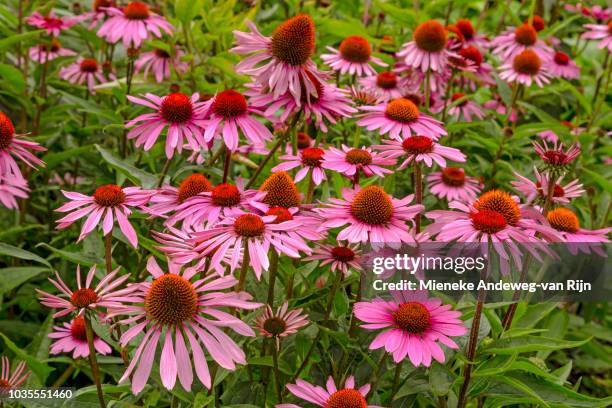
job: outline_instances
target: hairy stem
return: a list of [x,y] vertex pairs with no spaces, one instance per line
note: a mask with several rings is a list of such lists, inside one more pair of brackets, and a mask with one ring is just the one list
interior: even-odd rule
[[88,314],[84,312],[83,316],[85,324],[87,341],[89,350],[89,359],[92,372],[93,379],[95,383],[99,402],[101,408],[105,408],[106,406],[104,399],[101,383],[99,367],[98,366],[94,344],[94,334],[90,319]]

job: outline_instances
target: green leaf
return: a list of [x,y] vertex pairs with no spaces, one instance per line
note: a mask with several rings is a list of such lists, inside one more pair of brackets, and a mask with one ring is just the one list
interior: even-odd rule
[[11,290],[32,278],[44,272],[48,272],[49,268],[43,267],[25,266],[23,267],[9,267],[0,269],[0,295],[6,293]]
[[555,350],[578,347],[590,341],[590,338],[578,341],[573,341],[535,336],[527,336],[523,337],[516,337],[499,339],[492,342],[483,348],[482,352],[486,354],[510,354],[526,352],[531,352],[543,350]]
[[606,191],[608,192],[612,192],[612,182],[610,181],[605,177],[594,171],[590,170],[586,168],[581,169],[585,173],[598,184]]
[[51,152],[45,155],[42,159],[46,164],[46,170],[50,170],[61,164],[74,157],[80,156],[85,153],[91,152],[93,145],[85,145],[87,146],[82,146],[64,150],[60,152]]
[[102,257],[98,257],[91,255],[86,255],[79,253],[62,250],[53,247],[45,243],[40,243],[38,245],[46,248],[53,252],[63,259],[67,260],[73,263],[87,266],[100,265],[104,265],[104,260]]
[[47,260],[35,254],[17,247],[2,243],[0,243],[0,255],[6,255],[12,257],[21,259],[34,261],[45,265],[51,268],[51,266]]
[[13,35],[4,39],[0,40],[0,51],[5,49],[18,42],[36,38],[45,31],[43,30],[32,31]]
[[442,365],[434,363],[431,367],[429,371],[429,380],[431,388],[434,394],[441,396],[447,395],[455,379],[455,375],[448,369]]
[[6,81],[5,83],[17,93],[21,94],[25,89],[26,84],[23,77],[22,73],[16,68],[11,65],[4,64],[0,64],[0,77]]
[[203,0],[175,0],[174,8],[176,16],[183,24],[188,25],[203,9]]
[[109,151],[97,144],[95,146],[102,156],[105,161],[135,183],[145,188],[151,188],[155,187],[157,180],[155,176],[138,168],[127,162],[115,156]]
[[5,344],[16,356],[18,360],[25,361],[28,366],[32,371],[39,379],[42,384],[44,384],[49,374],[54,369],[41,362],[36,358],[28,354],[23,350],[16,345],[6,336],[0,332],[0,336],[3,340]]

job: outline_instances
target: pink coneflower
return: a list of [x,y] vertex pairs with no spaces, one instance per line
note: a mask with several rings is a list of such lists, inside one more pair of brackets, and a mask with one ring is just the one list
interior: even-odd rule
[[143,146],[145,151],[150,150],[156,142],[161,133],[167,128],[165,147],[165,152],[168,159],[172,158],[175,151],[182,152],[185,141],[193,151],[198,151],[207,145],[204,139],[204,114],[206,107],[205,102],[199,102],[200,97],[197,92],[190,97],[181,93],[173,93],[164,97],[160,97],[153,94],[146,93],[144,99],[128,95],[127,97],[130,102],[156,110],[156,112],[140,115],[126,123],[126,127],[132,128],[126,136],[130,139],[136,138],[135,147]]
[[590,8],[583,4],[579,2],[576,5],[568,4],[565,5],[565,9],[573,12],[580,13],[586,17],[592,17],[598,20],[608,20],[612,15],[612,8],[604,8],[599,5],[595,5]]
[[375,175],[379,177],[383,177],[387,174],[393,173],[393,171],[381,166],[390,166],[394,165],[396,161],[391,158],[387,158],[373,151],[371,147],[351,148],[343,144],[340,149],[331,146],[324,154],[321,166],[326,169],[332,170],[349,177],[355,177],[360,170],[368,177]]
[[177,378],[184,389],[190,392],[193,379],[193,369],[202,384],[207,388],[211,388],[211,378],[204,349],[221,367],[233,371],[237,364],[246,364],[246,357],[243,351],[224,330],[232,331],[244,336],[252,337],[256,334],[248,325],[221,308],[230,308],[252,310],[262,305],[251,301],[251,295],[245,292],[223,292],[235,285],[236,281],[232,276],[218,277],[211,275],[193,280],[196,270],[181,272],[176,265],[169,264],[169,274],[163,271],[152,256],[147,263],[147,270],[154,280],[141,282],[132,296],[122,307],[114,309],[108,318],[120,315],[126,316],[119,324],[135,324],[124,332],[120,340],[122,347],[133,341],[138,344],[130,363],[119,382],[123,382],[131,377],[133,394],[138,394],[147,383],[159,344],[162,344],[159,370],[162,383],[169,390],[174,388]]
[[[473,46],[468,46],[470,47],[463,48],[458,52],[460,56],[466,60],[471,62],[475,69],[474,74],[477,80],[485,84],[494,85],[495,81],[492,76],[493,69],[490,64],[485,62],[481,51],[477,48]],[[472,85],[472,89],[476,89],[474,81],[470,81]]]
[[[507,108],[504,102],[500,96],[496,94],[494,98],[483,103],[483,108],[492,110],[501,115],[507,115]],[[512,109],[512,110],[508,118],[509,122],[515,122],[517,119],[517,109]]]
[[87,84],[88,89],[91,93],[95,93],[94,86],[98,83],[103,83],[107,81],[103,73],[102,67],[94,58],[83,58],[79,57],[76,62],[66,67],[64,67],[60,70],[59,75],[61,78],[71,83],[81,85],[85,83]]
[[459,92],[453,94],[451,98],[451,102],[460,101],[454,106],[450,107],[448,111],[449,115],[454,116],[459,120],[459,119],[463,118],[464,121],[471,122],[474,116],[475,117],[482,120],[485,116],[485,114],[479,105],[470,99],[466,99],[466,94]]
[[143,76],[147,78],[150,72],[151,72],[158,83],[162,83],[164,79],[171,77],[171,67],[180,74],[184,73],[188,70],[189,66],[188,64],[180,60],[181,56],[185,54],[181,51],[176,49],[171,53],[161,48],[157,48],[152,51],[140,54],[139,58],[135,62],[135,69],[137,73],[144,68]]
[[311,58],[315,50],[315,29],[313,20],[309,15],[301,14],[289,19],[277,26],[271,37],[263,36],[252,22],[246,22],[251,32],[233,31],[238,45],[230,50],[236,54],[245,55],[252,54],[235,66],[238,72],[252,76],[255,82],[272,93],[276,98],[288,92],[294,97],[296,104],[301,105],[301,100],[308,100],[311,95],[317,97],[317,85],[312,81],[313,77],[320,83],[324,82],[323,74],[318,71]]
[[410,67],[417,68],[423,72],[432,71],[436,71],[440,72],[446,70],[448,57],[450,54],[446,48],[447,42],[447,31],[443,25],[434,20],[429,20],[419,25],[414,31],[413,36],[413,41],[403,45],[401,50],[395,55],[403,60]]
[[466,19],[459,19],[456,23],[448,26],[447,29],[457,35],[458,41],[453,38],[451,40],[458,44],[449,44],[449,48],[454,49],[464,47],[472,47],[474,46],[482,48],[488,48],[489,42],[486,37],[478,34],[470,21]]
[[90,23],[87,29],[92,30],[100,22],[111,16],[110,12],[108,10],[111,8],[115,8],[116,4],[115,0],[93,0],[92,5],[91,11],[84,13],[78,17],[79,21],[83,21],[90,20]]
[[52,38],[49,43],[42,43],[29,49],[29,55],[30,59],[37,62],[41,64],[51,61],[59,57],[70,56],[77,55],[74,51],[64,48],[62,48],[60,43],[56,38]]
[[245,190],[244,185],[244,180],[238,178],[235,185],[230,183],[221,183],[214,187],[209,191],[203,191],[195,195],[185,198],[175,209],[175,214],[168,219],[167,225],[173,225],[180,221],[185,225],[197,225],[205,223],[209,226],[213,226],[224,217],[235,216],[255,208],[264,209],[261,203],[266,194],[253,189]]
[[342,271],[344,276],[348,276],[350,268],[358,271],[362,271],[362,267],[360,263],[361,256],[361,252],[356,244],[350,245],[341,245],[339,242],[337,246],[326,244],[320,244],[313,249],[313,255],[304,258],[303,261],[319,261],[319,266],[324,266],[329,264],[332,272],[338,270]]
[[[517,173],[513,173],[519,179],[510,183],[525,196],[527,205],[537,199],[541,203],[546,200],[549,192],[549,174],[540,174],[536,168],[534,168],[536,183]],[[565,204],[574,198],[580,197],[585,191],[577,178],[564,186],[560,185],[564,177],[560,175],[557,179],[553,188],[552,202],[558,204],[563,203]]]
[[582,34],[581,38],[589,40],[601,40],[598,44],[598,48],[608,48],[608,52],[612,52],[612,19],[606,24],[587,24],[583,26],[588,30],[590,30]]
[[[89,356],[89,349],[86,331],[86,325],[83,316],[77,316],[68,323],[63,323],[63,326],[53,326],[54,331],[47,335],[51,338],[56,340],[50,345],[50,354],[71,353],[73,358],[85,358]],[[94,333],[94,337],[93,342],[95,351],[103,356],[112,353],[112,348]]]
[[564,150],[565,147],[563,143],[559,144],[555,142],[550,148],[545,140],[541,144],[534,142],[533,145],[535,151],[544,162],[547,167],[556,168],[564,167],[571,163],[580,153],[581,151],[579,144],[575,143],[570,146],[567,150]]
[[530,50],[537,54],[542,60],[549,60],[553,53],[552,49],[545,44],[545,42],[538,38],[538,34],[535,28],[531,25],[525,23],[518,27],[506,31],[492,40],[490,44],[494,54],[498,55],[503,61],[511,60],[517,55],[527,50]]
[[580,69],[573,60],[571,60],[567,54],[561,51],[557,51],[552,59],[546,64],[547,70],[552,76],[556,77],[560,77],[568,79],[574,79],[579,78],[580,74]]
[[162,30],[166,32],[168,35],[172,35],[174,27],[163,17],[151,12],[149,6],[143,2],[133,1],[121,9],[113,7],[106,9],[110,17],[100,28],[97,33],[98,36],[104,38],[111,43],[115,43],[121,39],[126,48],[132,47],[139,48],[144,41],[149,39],[149,32],[158,38],[162,37]]
[[336,238],[338,241],[346,240],[351,243],[363,242],[382,243],[414,243],[414,238],[408,231],[406,222],[411,221],[415,215],[424,209],[424,205],[408,205],[413,199],[413,195],[409,195],[402,199],[395,199],[385,192],[381,187],[371,185],[362,189],[358,187],[354,189],[343,189],[342,193],[343,199],[330,198],[329,203],[324,203],[323,207],[313,209],[324,219],[320,229],[329,229],[349,225],[340,231]]
[[[383,408],[379,406],[366,403],[366,397],[370,390],[370,385],[366,384],[355,390],[355,380],[353,376],[349,376],[346,380],[343,388],[337,389],[333,378],[330,376],[327,381],[325,388],[311,384],[303,380],[298,379],[295,384],[287,384],[286,387],[292,394],[301,399],[317,406],[327,408]],[[302,408],[297,404],[277,404],[275,408]]]
[[8,174],[6,175],[0,175],[0,204],[9,209],[17,209],[18,207],[17,199],[27,199],[30,190],[26,180],[17,176]]
[[508,62],[500,66],[500,72],[499,77],[508,82],[516,82],[530,87],[534,81],[540,88],[550,82],[550,75],[545,65],[543,66],[542,61],[538,54],[531,49],[526,49],[513,57],[512,62]]
[[429,191],[436,197],[445,199],[450,202],[452,201],[473,202],[480,191],[482,187],[480,182],[476,178],[465,175],[464,169],[457,167],[445,167],[440,172],[430,173],[427,177]]
[[360,79],[359,82],[364,91],[376,96],[376,102],[387,102],[394,99],[401,98],[405,93],[409,87],[409,79],[404,77],[400,77],[396,72],[386,71]]
[[322,164],[322,159],[325,152],[323,149],[312,147],[304,148],[296,155],[289,154],[280,156],[279,159],[284,162],[272,168],[270,172],[287,171],[297,167],[301,167],[295,175],[295,182],[298,182],[305,178],[309,173],[315,185],[320,185],[322,181],[326,180],[325,172],[321,166]]
[[[268,215],[262,216],[252,213],[245,213],[235,216],[229,216],[221,220],[213,227],[208,230],[193,233],[190,242],[196,245],[195,250],[204,256],[214,251],[210,265],[213,267],[219,264],[227,250],[231,250],[234,255],[228,265],[233,272],[237,267],[244,247],[244,254],[255,273],[258,280],[263,272],[268,270],[269,264],[268,254],[270,247],[290,257],[296,258],[300,257],[299,250],[310,254],[310,249],[300,236],[296,235],[289,236],[288,232],[297,230],[301,227],[301,223],[295,219],[276,223],[277,215]],[[247,262],[243,258],[241,262]]]
[[9,390],[17,388],[26,381],[31,372],[26,370],[26,363],[22,361],[18,363],[14,371],[11,374],[11,369],[9,359],[5,356],[1,356],[0,385],[0,396],[7,395]]
[[353,101],[357,106],[370,105],[374,105],[378,101],[378,97],[375,92],[366,89],[362,87],[351,85],[350,90],[350,96]]
[[378,58],[372,56],[372,51],[369,41],[360,36],[353,35],[345,38],[341,43],[338,49],[328,46],[327,48],[333,54],[322,54],[321,59],[334,70],[341,74],[347,74],[360,76],[369,75],[375,75],[376,72],[369,63],[384,67],[388,65]]
[[102,229],[105,236],[112,231],[116,219],[120,229],[133,247],[137,248],[138,240],[136,232],[128,220],[128,216],[132,213],[131,207],[143,207],[150,199],[152,192],[135,187],[128,187],[124,188],[113,184],[107,184],[97,188],[92,196],[88,196],[75,192],[62,191],[63,195],[71,201],[54,210],[60,212],[69,212],[71,213],[56,221],[58,224],[57,228],[62,229],[66,228],[79,219],[88,216],[82,228],[77,243],[87,236],[102,220]]
[[538,132],[537,135],[543,140],[552,143],[556,143],[560,140],[559,139],[557,135],[554,131],[550,130],[544,130],[546,131]]
[[22,134],[16,134],[13,124],[9,117],[0,111],[0,175],[10,178],[9,176],[13,176],[17,178],[23,178],[20,168],[15,157],[27,165],[33,168],[38,165],[44,167],[44,162],[36,157],[31,151],[46,151],[47,149],[34,142],[25,139]]
[[239,140],[239,128],[242,133],[251,144],[264,144],[268,140],[273,139],[273,136],[269,129],[254,117],[254,115],[262,116],[258,108],[250,106],[243,94],[234,90],[226,90],[219,93],[205,103],[206,130],[204,136],[206,142],[210,142],[217,134],[221,135],[226,146],[229,150],[233,151],[238,148]]
[[607,256],[605,248],[602,248],[598,243],[609,243],[610,241],[607,236],[612,230],[612,228],[607,228],[595,230],[588,230],[580,227],[580,223],[577,216],[572,210],[562,207],[551,210],[547,213],[546,218],[551,227],[555,229],[559,233],[562,238],[559,242],[565,242],[571,254],[579,252],[589,253],[594,252],[603,257]]
[[414,162],[424,162],[428,168],[432,166],[434,162],[442,167],[446,167],[446,159],[458,162],[466,162],[466,156],[458,149],[441,145],[428,137],[419,135],[409,137],[401,141],[384,139],[382,145],[373,146],[374,149],[381,151],[381,155],[387,158],[394,159],[402,158],[404,160],[396,170],[401,170]]
[[275,339],[277,349],[280,349],[280,341],[282,337],[286,337],[297,332],[301,328],[308,325],[309,321],[306,315],[302,313],[303,309],[299,308],[295,309],[288,309],[288,304],[286,301],[279,307],[275,313],[269,305],[266,305],[265,311],[255,319],[255,327],[261,335]]
[[364,127],[369,131],[378,129],[381,135],[389,134],[390,137],[398,140],[409,137],[413,134],[426,134],[436,141],[439,137],[447,134],[441,122],[431,117],[420,112],[416,104],[411,100],[404,98],[398,98],[387,103],[374,106],[363,106],[359,108],[366,111],[358,121],[357,124]]
[[359,302],[354,305],[354,313],[357,318],[366,323],[360,327],[371,330],[388,329],[379,334],[370,345],[369,349],[376,349],[384,347],[386,351],[393,354],[393,360],[397,363],[408,357],[415,367],[422,365],[429,367],[433,359],[441,363],[445,362],[445,355],[438,342],[452,349],[458,349],[458,345],[449,337],[465,335],[467,329],[459,318],[462,314],[458,311],[452,311],[450,304],[444,305],[438,298],[429,298],[426,291],[391,291],[393,300],[386,301],[381,299],[375,299],[370,302]]
[[208,192],[212,191],[213,187],[210,181],[204,175],[197,173],[193,173],[182,181],[178,188],[168,185],[163,186],[157,190],[156,194],[152,195],[147,211],[155,216],[164,216],[169,213],[176,211],[179,206],[188,199],[204,192]]
[[61,31],[68,29],[78,22],[75,18],[62,17],[57,17],[53,11],[50,11],[48,15],[46,16],[41,15],[37,10],[25,20],[30,25],[45,30],[49,36],[58,37]]
[[77,265],[76,273],[77,289],[72,291],[56,271],[56,280],[49,278],[49,281],[61,292],[59,296],[35,289],[40,296],[40,302],[47,307],[60,310],[53,315],[54,319],[75,312],[80,315],[85,309],[96,310],[103,307],[110,308],[117,306],[131,290],[129,289],[117,289],[129,278],[129,274],[117,277],[119,268],[105,275],[94,288],[90,287],[93,281],[96,273],[96,266],[91,267],[86,277],[85,281],[82,281],[80,269],[80,265]]

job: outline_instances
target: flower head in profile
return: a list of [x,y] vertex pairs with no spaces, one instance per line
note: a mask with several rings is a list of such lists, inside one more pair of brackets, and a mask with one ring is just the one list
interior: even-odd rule
[[81,218],[87,217],[83,225],[77,242],[79,242],[95,229],[96,225],[102,224],[102,230],[104,235],[111,233],[116,219],[120,229],[133,247],[136,248],[138,244],[138,237],[128,218],[132,213],[132,207],[140,208],[148,203],[153,192],[135,187],[128,187],[124,188],[113,184],[107,184],[97,188],[92,196],[87,196],[77,192],[62,191],[63,195],[71,201],[54,210],[69,214],[56,221],[58,224],[57,228],[62,229],[66,228]]
[[52,9],[45,17],[37,11],[33,13],[25,20],[28,24],[34,27],[45,30],[49,36],[56,37],[60,35],[61,31],[68,29],[78,22],[76,19],[67,17],[58,17]]
[[556,51],[552,59],[547,63],[547,70],[551,76],[555,77],[559,77],[567,79],[576,79],[580,77],[580,69],[577,65],[566,53],[560,51]]
[[161,83],[166,79],[171,77],[171,69],[181,74],[184,73],[188,70],[189,66],[188,64],[180,59],[184,54],[182,51],[176,48],[170,53],[162,48],[155,48],[154,50],[140,54],[139,58],[135,62],[135,71],[138,72],[143,71],[144,77],[148,77],[150,73],[154,76],[156,82]]
[[575,143],[573,144],[566,150],[564,144],[555,142],[550,147],[546,141],[542,141],[542,144],[534,142],[533,145],[535,151],[543,161],[546,168],[553,170],[559,170],[564,168],[575,160],[580,154],[581,150],[579,144]]
[[[301,379],[297,380],[295,384],[287,384],[287,389],[295,396],[309,403],[320,407],[329,408],[381,408],[381,407],[367,403],[366,397],[370,390],[371,386],[367,384],[355,389],[355,379],[352,375],[347,378],[342,388],[338,389],[335,384],[333,377],[329,376],[325,388],[311,384]],[[293,404],[277,404],[275,408],[301,408],[301,406]]]
[[456,38],[449,39],[449,48],[453,49],[458,48],[476,47],[483,48],[489,48],[489,41],[485,36],[478,34],[470,20],[466,19],[459,19],[456,23],[452,24],[447,27],[448,30],[456,35]]
[[323,168],[322,167],[323,156],[326,152],[322,149],[317,147],[308,147],[299,151],[297,155],[289,154],[280,156],[279,160],[283,162],[272,168],[270,172],[287,171],[297,167],[300,168],[295,175],[295,182],[299,182],[309,174],[316,186],[321,185],[321,182],[327,179]]
[[86,12],[78,17],[79,21],[90,21],[87,29],[92,30],[97,26],[99,22],[103,21],[112,15],[108,10],[112,8],[116,8],[116,0],[93,0],[92,4],[91,11]]
[[[368,76],[358,80],[364,92],[371,94],[376,96],[375,102],[387,102],[391,100],[401,98],[409,88],[411,84],[410,80],[406,77],[400,76],[398,73],[390,71],[386,71]],[[371,105],[374,103],[370,103],[367,105]]]
[[49,281],[59,290],[60,294],[55,295],[36,289],[40,297],[41,304],[54,309],[60,309],[52,316],[56,318],[67,315],[74,312],[80,314],[87,309],[92,310],[101,311],[100,308],[112,308],[120,305],[120,301],[124,299],[130,293],[131,289],[127,288],[123,289],[118,288],[129,278],[129,274],[121,276],[117,276],[119,268],[104,276],[94,288],[92,285],[96,272],[96,266],[91,267],[83,282],[79,264],[76,270],[76,277],[77,287],[74,291],[67,285],[57,272],[55,273],[56,279],[49,278]]
[[534,83],[541,87],[550,82],[550,75],[547,70],[547,66],[543,65],[541,57],[537,53],[531,49],[526,49],[513,57],[512,61],[501,65],[499,77],[508,82],[516,82],[530,87]]
[[0,175],[0,204],[9,209],[18,209],[18,204],[17,199],[26,199],[30,191],[26,180],[21,177],[9,174],[5,175]]
[[15,369],[11,373],[11,366],[8,357],[2,355],[1,359],[0,382],[0,396],[8,394],[9,390],[18,388],[20,386],[24,383],[31,373],[30,371],[26,371],[26,363],[22,361],[18,363]]
[[317,86],[313,79],[320,83],[324,82],[324,75],[318,71],[312,59],[315,49],[315,28],[313,19],[309,15],[300,14],[285,21],[276,27],[271,37],[267,37],[261,34],[252,22],[247,22],[250,32],[233,31],[237,45],[230,50],[235,53],[248,56],[235,67],[238,72],[252,77],[255,83],[268,90],[276,98],[288,92],[294,97],[296,105],[301,105],[303,99],[309,100],[310,96],[317,97]]
[[85,58],[79,57],[76,62],[73,63],[68,66],[61,69],[59,73],[59,77],[73,84],[81,85],[86,84],[88,89],[92,94],[95,93],[94,88],[96,84],[108,82],[101,66],[95,58]]
[[254,332],[247,324],[224,309],[229,308],[249,310],[258,308],[262,305],[251,301],[251,295],[245,292],[224,291],[236,285],[236,280],[231,276],[220,277],[213,275],[195,279],[196,270],[181,272],[177,266],[169,263],[169,272],[165,273],[151,256],[147,263],[147,271],[152,275],[152,279],[140,283],[130,299],[125,301],[123,306],[114,309],[107,317],[124,316],[118,323],[131,326],[121,336],[120,342],[123,347],[132,342],[137,344],[129,365],[119,382],[123,382],[131,377],[133,394],[138,394],[145,386],[150,376],[158,347],[162,347],[159,362],[159,372],[163,386],[170,390],[174,389],[177,379],[186,391],[191,391],[194,370],[199,381],[207,388],[211,387],[211,379],[206,354],[222,367],[228,370],[236,370],[236,364],[246,364],[246,354],[225,331],[232,331],[242,336],[255,336]]
[[546,214],[546,218],[551,227],[555,229],[560,234],[561,238],[558,242],[565,242],[570,252],[573,254],[580,252],[589,253],[593,252],[603,257],[607,257],[606,250],[601,244],[610,242],[608,236],[612,230],[612,228],[606,228],[594,230],[589,230],[581,227],[580,222],[575,212],[565,207],[560,207],[552,210]]
[[526,50],[530,50],[535,53],[542,59],[547,60],[552,56],[553,52],[542,40],[538,38],[538,32],[532,25],[525,23],[515,28],[512,28],[504,32],[492,40],[490,44],[493,54],[497,55],[504,61],[511,60],[517,55]]
[[[534,172],[536,180],[535,182],[515,172],[516,180],[510,183],[525,196],[526,203],[529,204],[535,201],[541,204],[545,202],[549,193],[549,176],[547,173],[541,174],[535,167]],[[552,196],[552,202],[558,204],[565,204],[569,203],[571,199],[579,197],[585,192],[581,183],[576,179],[563,186],[561,184],[564,176],[562,175],[556,179],[553,187]]]
[[262,201],[270,207],[279,207],[288,208],[299,207],[303,197],[297,188],[293,179],[286,171],[278,171],[271,174],[262,184],[259,190],[266,193],[266,194]]
[[429,191],[436,197],[445,199],[450,202],[455,201],[471,202],[475,200],[482,187],[480,182],[475,178],[466,175],[464,169],[457,167],[445,167],[441,171],[428,174],[427,178]]
[[305,326],[309,323],[307,316],[302,313],[303,309],[299,308],[295,309],[288,309],[288,302],[285,302],[274,312],[270,305],[266,305],[264,312],[255,319],[255,327],[262,336],[274,338],[278,350],[280,347],[280,341],[282,337],[286,337],[297,332],[301,328]]
[[217,94],[205,103],[204,109],[206,122],[206,129],[203,137],[208,144],[217,135],[221,136],[224,143],[229,150],[234,151],[238,148],[239,142],[239,129],[250,144],[261,145],[274,137],[268,128],[254,117],[263,115],[258,108],[250,106],[243,94],[234,90],[226,90]]
[[379,243],[414,243],[414,238],[408,231],[406,223],[413,220],[414,216],[424,209],[423,205],[408,205],[413,199],[413,195],[409,195],[402,199],[394,199],[380,187],[371,185],[364,188],[346,189],[342,191],[342,199],[331,198],[328,203],[323,203],[322,207],[314,209],[324,219],[320,228],[325,229],[344,227],[337,235],[337,240],[346,240],[350,243],[366,242]]
[[418,134],[427,135],[435,140],[442,136],[447,134],[441,122],[429,116],[422,113],[413,101],[403,97],[386,103],[372,106],[363,106],[359,108],[366,111],[357,122],[358,125],[364,127],[370,131],[378,129],[381,135],[387,134],[392,138],[399,140],[409,137],[413,134]]
[[441,24],[434,20],[429,20],[417,26],[413,33],[413,41],[403,45],[401,49],[397,54],[397,57],[403,60],[406,65],[424,72],[431,71],[436,71],[440,72],[446,70],[449,52],[446,48],[448,37],[446,28]]
[[127,95],[128,100],[135,104],[144,106],[154,110],[155,112],[142,114],[126,123],[126,127],[131,128],[127,135],[128,139],[136,139],[135,145],[138,147],[142,146],[146,152],[151,149],[163,131],[166,129],[165,151],[167,158],[172,158],[176,151],[181,153],[185,144],[189,146],[191,150],[197,151],[207,146],[204,137],[204,114],[206,110],[205,103],[199,101],[200,97],[197,92],[190,97],[182,93],[172,93],[163,97],[148,93],[142,98]]
[[612,52],[612,19],[606,24],[587,24],[583,26],[588,30],[582,34],[581,38],[589,40],[599,40],[598,44],[598,48],[607,48],[609,52]]
[[446,159],[458,162],[466,162],[466,156],[458,149],[441,145],[429,137],[420,135],[407,137],[402,141],[383,139],[383,145],[372,146],[375,149],[381,151],[381,155],[386,158],[403,160],[397,170],[402,170],[414,162],[423,162],[429,167],[436,163],[442,167],[446,167]]
[[152,12],[146,3],[138,1],[132,1],[122,8],[111,7],[106,9],[106,11],[110,17],[104,22],[96,34],[111,43],[115,43],[121,40],[126,48],[132,47],[139,48],[144,41],[149,39],[151,34],[158,38],[162,38],[162,31],[166,32],[168,35],[172,35],[174,28],[165,18]]
[[464,60],[474,68],[473,74],[476,78],[476,82],[468,79],[473,90],[477,89],[477,83],[479,82],[485,84],[492,85],[496,83],[492,75],[493,69],[490,64],[486,63],[480,49],[474,46],[469,46],[459,50],[458,53]]
[[360,263],[361,259],[361,252],[356,244],[348,244],[344,245],[339,242],[336,246],[327,244],[318,244],[313,250],[313,255],[304,258],[304,261],[319,261],[319,266],[329,265],[332,272],[338,270],[342,271],[344,276],[348,276],[350,269],[360,271],[363,269]]
[[459,120],[463,120],[469,122],[473,121],[473,117],[480,119],[484,118],[485,114],[481,107],[477,103],[470,99],[466,97],[466,94],[459,92],[452,94],[451,102],[456,104],[450,107],[448,111],[449,115],[456,117]]
[[73,51],[67,48],[63,48],[59,42],[56,38],[52,38],[49,43],[42,43],[30,48],[29,53],[30,59],[40,64],[44,64],[55,59],[59,57],[72,56],[77,54]]
[[351,148],[343,144],[340,149],[331,146],[323,155],[322,167],[326,169],[332,170],[349,177],[355,177],[358,172],[362,172],[368,177],[375,175],[379,177],[383,177],[387,174],[393,173],[393,171],[381,166],[391,166],[395,164],[395,159],[386,157],[377,152],[373,151],[371,147]]
[[12,122],[9,117],[0,111],[0,175],[9,179],[15,178],[24,179],[16,159],[31,167],[40,166],[44,166],[44,162],[35,156],[31,151],[46,151],[47,149],[34,142],[28,140],[23,137],[24,135],[15,133],[15,129]]
[[357,318],[365,323],[361,327],[370,330],[387,329],[377,335],[368,348],[373,349],[384,347],[386,351],[393,354],[393,360],[397,363],[408,357],[414,366],[422,365],[429,367],[433,359],[443,364],[445,360],[445,355],[439,343],[456,350],[458,346],[450,337],[463,336],[468,330],[460,319],[461,312],[451,310],[451,304],[443,304],[438,298],[429,298],[426,291],[393,291],[391,300],[374,299],[370,302],[357,302],[354,307],[354,313]]
[[[73,358],[84,358],[88,357],[90,352],[86,332],[86,325],[83,316],[77,316],[69,322],[65,322],[60,326],[54,326],[52,331],[48,336],[55,341],[50,346],[50,354],[71,353]],[[94,333],[94,338],[93,342],[95,351],[103,356],[109,354],[113,351],[110,346]]]
[[334,70],[341,74],[347,74],[360,76],[369,75],[374,75],[377,73],[369,63],[384,67],[388,66],[382,60],[376,57],[372,56],[372,50],[369,41],[361,36],[352,35],[345,38],[340,44],[339,48],[327,47],[331,54],[322,54],[321,59]]

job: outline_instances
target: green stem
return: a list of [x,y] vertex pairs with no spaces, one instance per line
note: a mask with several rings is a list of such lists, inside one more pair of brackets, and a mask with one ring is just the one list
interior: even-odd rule
[[279,258],[278,254],[273,247],[270,252],[270,260],[269,277],[269,281],[267,299],[267,304],[272,308],[274,305],[274,291],[278,268]]
[[[414,163],[414,182],[415,196],[416,204],[422,204],[423,198],[422,170],[419,162],[415,160]],[[415,217],[415,227],[416,233],[419,233],[421,229],[421,215],[419,212]]]
[[242,291],[245,287],[246,277],[249,267],[250,257],[248,249],[248,244],[246,241],[245,244],[244,251],[239,279],[234,291],[238,292]]
[[278,402],[282,404],[282,397],[281,378],[278,365],[278,350],[275,344],[273,344],[272,347],[273,367],[275,386]]
[[106,270],[107,274],[112,272],[112,268],[112,231],[105,235],[105,260]]
[[168,171],[170,166],[171,160],[170,158],[167,158],[163,168],[162,171],[162,172],[158,181],[157,187],[160,188],[162,187],[163,183]]
[[89,359],[92,372],[92,376],[95,383],[99,402],[101,408],[105,408],[106,406],[104,399],[100,378],[100,373],[97,361],[95,348],[94,345],[94,334],[90,319],[88,314],[84,312],[83,316],[85,324],[87,341],[89,350]]

